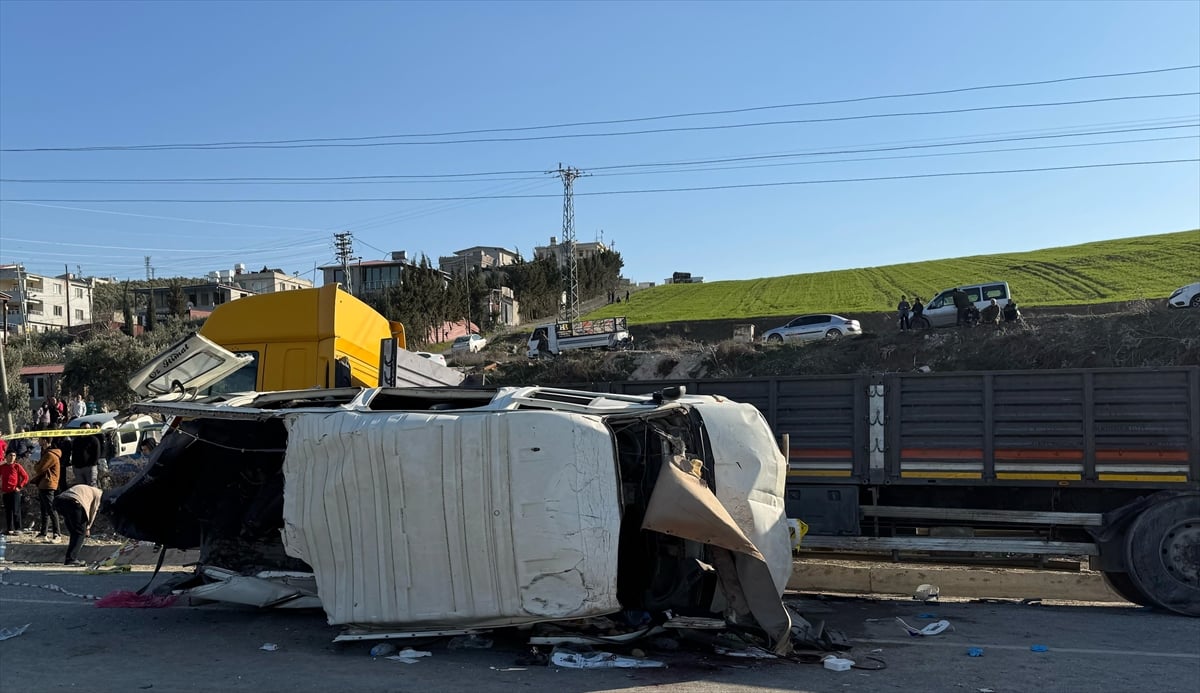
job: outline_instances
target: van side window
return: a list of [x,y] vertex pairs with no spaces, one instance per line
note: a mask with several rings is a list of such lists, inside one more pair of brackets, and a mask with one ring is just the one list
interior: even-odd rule
[[983,286],[984,300],[993,299],[1004,299],[1008,297],[1005,285],[1001,284]]
[[933,299],[929,301],[925,308],[930,309],[937,309],[943,307],[946,301],[949,296],[949,292],[944,292]]
[[971,302],[979,302],[981,299],[981,292],[980,287],[972,287],[968,288],[964,288],[964,292],[967,294],[968,298]]

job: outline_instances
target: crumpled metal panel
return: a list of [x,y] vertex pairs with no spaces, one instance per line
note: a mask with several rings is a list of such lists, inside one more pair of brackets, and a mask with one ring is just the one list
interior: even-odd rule
[[596,418],[548,410],[523,412],[347,413],[288,415],[289,441],[285,458],[284,541],[288,554],[312,565],[321,599],[330,624],[436,626],[516,624],[591,616],[617,611],[616,583],[620,512],[615,450],[609,430]]

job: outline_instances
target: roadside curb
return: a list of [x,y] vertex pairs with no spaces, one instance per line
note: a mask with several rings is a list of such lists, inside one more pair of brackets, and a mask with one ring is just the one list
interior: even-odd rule
[[[22,564],[50,564],[63,565],[66,555],[67,543],[64,539],[60,544],[38,544],[8,543],[6,553],[6,559],[0,566],[10,566]],[[79,560],[89,563],[104,561],[109,558],[121,548],[121,543],[91,544],[85,542],[79,553]],[[159,553],[149,545],[141,545],[124,554],[116,563],[124,565],[156,565]],[[164,565],[183,565],[197,561],[199,557],[198,551],[183,551],[168,549]]]
[[1080,601],[1125,603],[1123,599],[1110,590],[1099,572],[1070,572],[1009,568],[962,566],[937,566],[906,564],[872,564],[847,561],[839,562],[805,559],[794,559],[792,575],[788,583],[788,589],[810,592],[830,592],[860,594],[912,595],[917,585],[928,584],[939,586],[942,597],[1026,599],[1033,598]]

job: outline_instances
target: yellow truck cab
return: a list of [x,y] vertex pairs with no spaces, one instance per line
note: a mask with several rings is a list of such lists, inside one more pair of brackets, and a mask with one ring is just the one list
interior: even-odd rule
[[404,327],[399,323],[389,322],[369,306],[334,284],[323,287],[251,296],[222,305],[206,321],[198,334],[239,355],[250,355],[255,359],[218,383],[214,389],[225,392],[294,390],[316,387],[373,386],[378,385],[380,341],[394,336],[402,349],[405,345]]
[[247,297],[219,306],[198,332],[163,351],[130,378],[130,387],[141,396],[159,396],[170,392],[213,395],[236,392],[264,392],[317,388],[397,386],[459,386],[464,374],[407,352],[403,324],[389,321],[360,300],[333,284],[319,288],[271,293]]

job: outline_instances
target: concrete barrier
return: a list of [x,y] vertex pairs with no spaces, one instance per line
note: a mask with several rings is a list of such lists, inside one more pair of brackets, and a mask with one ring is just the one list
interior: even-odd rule
[[857,594],[911,595],[919,584],[938,585],[942,597],[1024,599],[1028,598],[1104,602],[1122,602],[1126,601],[1109,589],[1100,573],[1091,571],[1071,572],[1010,568],[967,566],[934,566],[919,564],[885,564],[850,561],[826,561],[807,559],[798,559],[793,562],[793,571],[787,589],[809,592],[831,592]]

